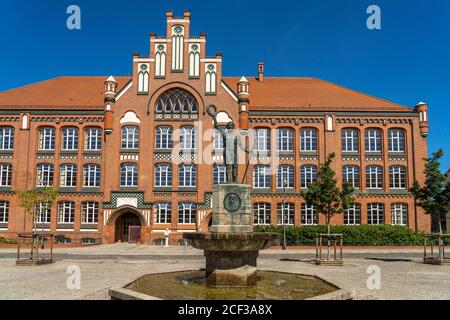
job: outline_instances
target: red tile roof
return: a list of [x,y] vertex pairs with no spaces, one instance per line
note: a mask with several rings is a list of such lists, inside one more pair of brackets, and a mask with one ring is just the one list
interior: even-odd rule
[[[247,78],[250,85],[250,110],[297,110],[320,111],[361,111],[392,112],[410,112],[412,109],[378,98],[354,91],[326,81],[312,78],[275,78],[265,77],[263,82],[259,82],[257,78]],[[40,82],[0,93],[0,108],[15,109],[27,109],[31,108],[48,109],[59,109],[63,108],[78,109],[96,109],[103,110],[104,99],[103,92],[106,76],[95,77],[91,76],[80,76],[78,77],[61,77]],[[223,77],[224,82],[236,93],[238,77]],[[118,92],[130,81],[130,77],[114,77],[118,83]]]
[[[7,91],[0,92],[0,107],[11,109],[26,109],[30,108],[49,109],[69,108],[74,109],[99,109],[103,110],[104,104],[104,82],[108,76],[93,77],[95,76],[79,76],[77,77],[61,77],[40,82]],[[118,83],[118,91],[125,86],[131,77],[114,77]]]
[[[390,112],[412,111],[412,109],[378,98],[367,95],[323,80],[312,78],[278,78],[264,77],[263,82],[259,82],[257,78],[246,78],[249,82],[250,102],[249,110],[297,110],[320,111],[361,111]],[[236,94],[237,91],[237,84],[240,78],[236,77],[224,77],[223,80]]]

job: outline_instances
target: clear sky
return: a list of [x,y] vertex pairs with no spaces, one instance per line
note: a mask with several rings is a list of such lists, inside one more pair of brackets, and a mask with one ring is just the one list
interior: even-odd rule
[[[450,0],[411,1],[399,0],[279,0],[273,1],[251,0],[207,1],[175,0],[72,0],[0,0],[0,91],[63,75],[129,75],[131,71],[131,51],[137,51],[148,56],[149,33],[153,31],[162,36],[165,30],[165,10],[172,9],[177,17],[186,9],[192,9],[191,33],[197,35],[201,32],[207,32],[207,55],[214,55],[218,50],[223,53],[225,76],[255,75],[257,61],[265,61],[265,76],[291,76],[316,77],[411,107],[422,100],[430,104],[430,127],[429,146],[430,152],[442,147],[446,153],[442,170],[450,168]],[[66,26],[66,9],[71,3],[81,7],[81,30],[68,30]],[[367,6],[377,4],[381,9],[381,30],[369,30],[366,26]]]

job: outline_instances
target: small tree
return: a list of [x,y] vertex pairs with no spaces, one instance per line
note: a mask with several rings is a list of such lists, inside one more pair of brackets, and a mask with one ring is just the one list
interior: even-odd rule
[[430,158],[425,158],[426,163],[424,171],[425,177],[425,184],[421,187],[419,182],[416,180],[410,190],[414,197],[418,206],[423,208],[426,213],[430,215],[438,221],[440,234],[442,234],[442,219],[445,219],[445,214],[450,211],[450,181],[446,181],[446,177],[440,170],[440,160],[444,154],[443,150],[439,149],[438,151],[434,152]]
[[53,205],[56,199],[58,192],[53,186],[48,188],[40,189],[32,189],[25,191],[17,191],[20,201],[20,206],[25,209],[25,212],[30,215],[32,215],[32,232],[34,233],[36,229],[36,222],[37,206],[41,203],[43,203],[43,210],[45,210]]
[[328,235],[331,234],[330,227],[330,221],[333,216],[341,213],[346,209],[348,209],[349,205],[354,202],[354,197],[352,196],[354,189],[350,184],[346,183],[343,184],[342,191],[337,185],[337,181],[335,178],[335,173],[331,167],[331,163],[335,156],[335,153],[329,154],[325,163],[321,165],[318,173],[317,180],[310,184],[307,191],[301,193],[308,205],[313,205],[317,211],[325,216]]

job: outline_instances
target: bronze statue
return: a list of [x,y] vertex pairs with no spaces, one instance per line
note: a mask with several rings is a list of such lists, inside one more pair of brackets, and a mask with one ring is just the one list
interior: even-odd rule
[[249,151],[242,143],[239,135],[235,131],[235,124],[231,121],[227,123],[225,128],[218,125],[217,116],[217,108],[214,104],[207,107],[206,111],[211,118],[212,116],[214,123],[214,127],[221,135],[224,141],[224,150],[223,155],[226,168],[226,183],[237,183],[238,177],[237,146],[239,145],[241,149],[248,153]]

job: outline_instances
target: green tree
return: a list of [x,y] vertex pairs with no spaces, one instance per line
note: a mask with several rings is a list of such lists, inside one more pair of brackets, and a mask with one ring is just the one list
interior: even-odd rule
[[317,211],[325,216],[327,231],[330,235],[330,221],[333,216],[341,213],[349,207],[354,201],[353,193],[354,189],[350,184],[344,183],[341,190],[337,185],[336,175],[334,171],[331,167],[332,161],[335,157],[334,153],[329,154],[325,163],[321,164],[316,181],[312,182],[309,186],[307,191],[302,192],[302,195],[308,205],[313,205]]
[[46,209],[51,207],[55,201],[58,193],[54,187],[48,187],[50,188],[38,189],[32,189],[24,191],[17,191],[20,201],[20,207],[24,208],[26,213],[32,216],[32,232],[35,232],[36,228],[36,220],[37,208],[40,203],[44,204],[43,205],[42,210],[46,210]]
[[439,225],[439,231],[442,235],[442,220],[445,219],[445,214],[450,211],[450,182],[446,181],[446,177],[440,170],[440,160],[444,154],[443,150],[441,149],[433,153],[431,157],[425,159],[425,167],[424,171],[425,177],[425,182],[423,186],[416,180],[410,190],[414,197],[418,206],[423,208],[427,214],[428,214],[438,221]]

